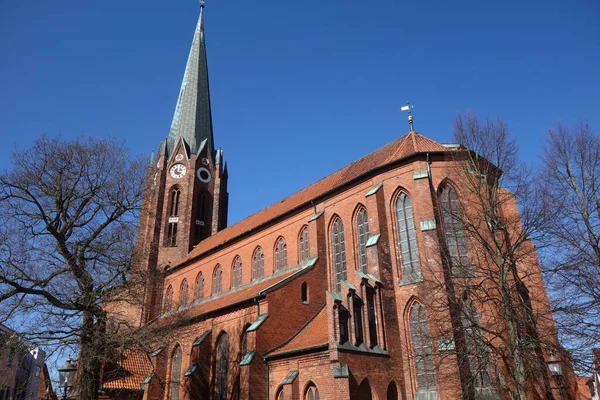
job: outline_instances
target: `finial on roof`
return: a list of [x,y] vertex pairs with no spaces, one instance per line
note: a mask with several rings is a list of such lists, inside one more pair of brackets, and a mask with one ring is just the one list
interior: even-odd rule
[[413,121],[413,117],[411,111],[412,108],[415,108],[408,102],[406,102],[406,105],[401,107],[401,110],[404,111],[408,111],[408,120],[410,128],[410,131],[413,132],[414,130]]
[[200,0],[200,7],[202,12],[202,8],[203,9],[205,5],[205,1],[204,0]]

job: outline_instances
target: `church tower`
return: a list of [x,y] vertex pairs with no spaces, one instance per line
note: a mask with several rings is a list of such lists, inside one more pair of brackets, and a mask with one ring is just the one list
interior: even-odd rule
[[[227,169],[221,149],[215,149],[214,145],[204,27],[203,2],[201,2],[200,13],[168,137],[160,143],[156,159],[152,157],[148,172],[138,238],[138,265],[156,278],[167,268],[175,265],[185,257],[200,241],[226,227],[228,202],[227,181]],[[152,304],[158,304],[157,299],[158,288],[154,287],[146,292],[145,321],[159,313]]]

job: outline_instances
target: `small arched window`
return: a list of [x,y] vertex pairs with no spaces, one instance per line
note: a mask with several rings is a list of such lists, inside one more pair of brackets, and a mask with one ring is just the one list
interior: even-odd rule
[[236,287],[241,285],[242,281],[242,262],[240,257],[236,256],[233,263],[232,270],[232,280],[231,284],[232,288]]
[[227,400],[228,398],[227,388],[228,384],[228,374],[229,342],[227,333],[223,333],[219,339],[216,349],[215,361],[215,379],[214,394],[213,398],[217,400]]
[[362,316],[363,306],[363,302],[358,296],[354,295],[352,303],[353,307],[354,332],[356,341],[355,344],[357,346],[361,345],[364,341],[363,328],[363,320]]
[[276,244],[275,251],[275,258],[276,262],[275,269],[279,270],[287,267],[287,246],[286,242],[284,238],[279,238]]
[[187,306],[188,294],[188,283],[187,279],[184,279],[181,284],[180,291],[180,297],[179,306],[181,307],[185,307]]
[[276,396],[276,400],[284,400],[284,389],[282,386],[278,391]]
[[308,298],[308,286],[306,282],[303,282],[301,286],[301,295],[302,301],[304,304],[308,304],[309,303]]
[[253,280],[258,279],[264,276],[264,253],[261,247],[257,247],[257,248],[254,253],[253,260]]
[[388,386],[387,390],[386,399],[387,400],[398,400],[398,391],[395,382],[392,381]]
[[396,211],[398,230],[398,243],[401,254],[401,259],[403,270],[401,283],[412,283],[421,279],[421,274],[416,235],[413,212],[410,199],[405,193],[401,193],[396,202]]
[[171,365],[170,395],[171,399],[175,400],[179,399],[179,394],[181,374],[182,354],[181,347],[178,345],[174,351],[172,356]]
[[362,272],[367,274],[368,270],[366,251],[366,244],[369,236],[368,217],[367,210],[362,206],[358,213],[356,218],[357,230],[358,239],[357,244],[358,263]]
[[334,266],[336,290],[340,293],[341,287],[341,282],[347,279],[345,246],[344,231],[343,223],[339,217],[337,217],[333,224],[332,233],[333,262]]
[[200,272],[197,276],[196,278],[194,292],[194,301],[198,301],[204,297],[204,277],[202,272]]
[[441,188],[439,194],[443,229],[452,265],[452,267],[456,267],[459,271],[453,270],[453,273],[461,273],[461,270],[468,267],[468,260],[463,225],[461,220],[462,215],[458,198],[455,191],[448,185]]
[[311,383],[307,388],[305,393],[304,400],[320,400],[319,395],[318,389],[315,385]]
[[339,343],[342,344],[348,342],[349,338],[348,324],[349,318],[349,313],[347,309],[342,305],[340,305],[338,311],[338,315],[339,337]]
[[221,293],[222,289],[222,269],[220,265],[217,265],[214,270],[213,274],[212,285],[212,293],[213,295],[217,295]]
[[300,262],[308,259],[309,258],[309,254],[308,231],[308,227],[304,226],[301,230],[299,237],[299,260]]
[[419,391],[432,391],[436,390],[436,382],[434,373],[432,347],[431,340],[428,329],[427,317],[423,306],[416,301],[411,308],[410,315],[410,325],[413,345],[414,361],[416,371],[418,388]]
[[164,305],[163,309],[163,313],[167,313],[171,311],[172,311],[173,293],[173,289],[171,285],[169,285],[165,293]]

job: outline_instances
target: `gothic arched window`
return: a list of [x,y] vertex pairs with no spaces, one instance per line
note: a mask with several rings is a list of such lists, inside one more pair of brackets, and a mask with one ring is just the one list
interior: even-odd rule
[[227,400],[228,398],[227,388],[228,380],[228,368],[229,346],[227,333],[223,333],[220,338],[216,347],[215,364],[215,379],[214,394],[213,398],[216,400]]
[[316,387],[312,382],[308,387],[305,392],[304,400],[320,400],[319,395],[319,393]]
[[347,278],[345,245],[344,234],[344,228],[341,220],[338,216],[333,224],[332,233],[332,242],[333,256],[334,272],[336,288],[338,292],[341,290],[341,282]]
[[221,293],[222,289],[222,269],[220,265],[218,264],[215,268],[213,273],[212,284],[212,294],[215,295]]
[[401,254],[401,259],[403,270],[401,283],[410,283],[421,279],[421,275],[420,264],[417,245],[416,232],[412,207],[410,199],[405,193],[401,193],[396,202],[396,211],[398,231],[398,243]]
[[300,262],[305,260],[309,258],[309,254],[308,231],[308,227],[304,226],[301,230],[299,237],[299,260]]
[[366,250],[366,243],[369,237],[368,216],[366,209],[362,206],[357,215],[356,220],[358,241],[357,242],[358,247],[357,249],[358,259],[358,263],[362,272],[367,273],[368,272]]
[[171,191],[170,200],[169,215],[168,222],[166,240],[165,246],[169,247],[173,247],[177,246],[177,226],[178,222],[179,210],[180,197],[181,193],[179,189],[175,189]]
[[466,298],[463,303],[462,314],[461,320],[465,335],[470,370],[474,383],[475,388],[491,387],[491,383],[488,371],[489,357],[485,345],[485,340],[481,334],[479,318],[476,310],[470,299]]
[[171,368],[170,391],[170,399],[175,400],[179,400],[179,394],[181,374],[182,354],[181,347],[178,345],[174,351],[172,356],[171,363]]
[[[468,260],[463,225],[461,221],[461,213],[459,201],[455,191],[448,185],[441,188],[439,194],[443,229],[449,253],[452,266],[461,269],[468,267]],[[455,273],[459,271],[452,271]]]
[[194,292],[194,301],[198,301],[198,300],[203,298],[204,296],[204,277],[202,272],[199,272],[196,278]]
[[238,256],[237,255],[233,263],[232,270],[232,276],[231,287],[233,288],[238,286],[241,285],[242,281],[242,262],[240,257]]
[[173,294],[173,289],[171,285],[169,285],[165,293],[165,296],[163,309],[163,313],[167,313],[171,311],[172,310]]
[[258,279],[264,276],[264,253],[261,247],[257,247],[257,248],[254,253],[253,260],[253,280]]
[[275,258],[276,262],[275,267],[276,270],[282,269],[287,267],[287,245],[285,239],[282,237],[277,240],[275,251]]
[[418,391],[436,391],[436,382],[434,373],[432,348],[431,339],[429,334],[426,314],[423,306],[416,301],[411,308],[410,315],[410,324],[413,346],[415,370],[416,370]]
[[188,283],[187,279],[184,279],[181,284],[180,291],[180,295],[179,300],[180,298],[179,305],[181,307],[185,307],[187,306],[188,294]]

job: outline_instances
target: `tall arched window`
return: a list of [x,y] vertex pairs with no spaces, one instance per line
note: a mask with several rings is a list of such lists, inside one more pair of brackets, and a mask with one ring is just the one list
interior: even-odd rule
[[171,369],[170,392],[170,400],[178,400],[179,398],[180,381],[181,375],[182,353],[180,346],[177,346],[173,353],[171,363]]
[[177,246],[177,229],[179,210],[180,197],[181,193],[179,189],[175,189],[171,191],[170,199],[169,214],[167,230],[166,241],[165,246],[169,247],[173,247]]
[[[443,228],[452,266],[461,269],[465,269],[468,265],[467,249],[466,249],[463,225],[461,221],[461,214],[460,205],[456,193],[451,187],[447,185],[441,188],[439,193]],[[461,271],[452,271],[455,273]]]
[[479,318],[476,310],[470,299],[466,298],[463,302],[462,315],[461,321],[465,334],[469,365],[475,388],[486,388],[492,386],[487,368],[489,364],[489,356],[485,344],[485,340],[481,334]]
[[238,286],[241,285],[242,281],[242,263],[241,259],[238,255],[233,262],[232,271],[232,276],[231,287],[233,288]]
[[171,285],[169,285],[165,293],[165,298],[163,304],[164,304],[163,309],[163,313],[167,313],[171,311],[172,310],[173,294],[173,289]]
[[340,218],[337,217],[333,224],[332,234],[333,262],[334,266],[336,290],[339,292],[341,289],[341,282],[347,278],[345,245],[343,224]]
[[187,306],[188,294],[188,283],[187,279],[184,279],[181,284],[180,289],[180,298],[179,305],[181,307],[185,307]]
[[305,260],[309,258],[309,254],[308,231],[308,227],[304,226],[301,230],[299,237],[299,260],[300,262]]
[[213,398],[216,400],[227,400],[228,398],[227,388],[228,380],[228,368],[229,346],[227,333],[223,333],[219,339],[216,349],[215,364],[215,379],[214,394]]
[[419,303],[415,302],[412,307],[410,313],[410,324],[413,346],[415,367],[417,378],[418,391],[436,391],[436,384],[433,363],[431,338],[429,334],[426,314],[423,306]]
[[287,245],[285,239],[281,237],[277,241],[275,249],[275,258],[276,262],[275,267],[276,270],[282,269],[287,267]]
[[257,248],[254,253],[253,260],[253,280],[258,279],[264,276],[264,253],[261,247],[257,247]]
[[396,210],[398,230],[398,238],[401,255],[401,259],[403,270],[401,284],[410,283],[421,280],[421,274],[420,265],[414,220],[412,207],[410,199],[405,193],[401,193],[396,202]]
[[213,273],[212,284],[212,293],[213,295],[217,295],[221,293],[222,289],[222,269],[220,265],[218,264],[215,268]]
[[319,400],[319,393],[316,387],[312,382],[307,388],[305,392],[304,400]]
[[369,234],[368,219],[368,215],[366,209],[362,206],[357,214],[356,221],[357,226],[358,246],[357,250],[358,258],[358,263],[362,272],[366,273],[368,272],[366,250],[366,243],[368,239]]
[[204,277],[202,272],[199,272],[196,278],[194,292],[194,301],[198,301],[198,300],[203,298],[204,296]]

